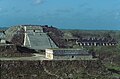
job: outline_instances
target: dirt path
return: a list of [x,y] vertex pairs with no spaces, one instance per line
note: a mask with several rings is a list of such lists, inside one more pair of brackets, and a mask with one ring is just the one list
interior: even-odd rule
[[59,79],[63,79],[63,78],[53,73],[52,73],[48,70],[47,70],[45,66],[44,67],[41,60],[41,65],[42,65],[45,72],[50,75],[58,77],[56,78]]
[[45,58],[45,56],[40,54],[34,53],[32,57],[9,57],[11,58],[4,57],[0,58],[0,60],[49,60]]

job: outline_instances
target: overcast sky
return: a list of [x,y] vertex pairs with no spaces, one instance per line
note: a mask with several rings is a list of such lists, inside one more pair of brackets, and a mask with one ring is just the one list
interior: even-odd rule
[[0,25],[1,27],[5,26],[6,27],[14,25],[25,24],[39,24],[46,25],[46,24],[55,26],[59,28],[78,29],[113,29],[120,30],[120,0],[0,0]]

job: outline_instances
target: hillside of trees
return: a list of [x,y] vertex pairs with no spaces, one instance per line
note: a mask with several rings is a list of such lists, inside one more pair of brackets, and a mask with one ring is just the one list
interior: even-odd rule
[[112,76],[113,74],[114,73],[110,71],[103,65],[102,65],[100,61],[64,61],[66,60],[62,61],[63,60],[59,61],[0,61],[1,78],[2,79],[117,79],[117,78]]

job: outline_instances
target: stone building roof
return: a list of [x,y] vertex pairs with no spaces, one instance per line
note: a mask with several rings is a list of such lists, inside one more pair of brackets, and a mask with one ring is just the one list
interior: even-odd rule
[[58,56],[66,55],[70,55],[68,56],[75,55],[73,56],[78,55],[76,56],[81,55],[90,55],[90,53],[88,51],[80,49],[49,49],[53,51],[53,55],[60,55]]
[[82,38],[77,41],[78,42],[86,42],[95,43],[93,42],[102,43],[116,43],[118,42],[114,39],[101,38]]

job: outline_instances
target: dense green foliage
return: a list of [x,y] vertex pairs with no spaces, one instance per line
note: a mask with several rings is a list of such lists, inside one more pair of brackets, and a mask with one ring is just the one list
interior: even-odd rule
[[61,30],[65,33],[71,34],[73,37],[79,37],[77,38],[82,37],[100,37],[98,38],[103,37],[110,38],[114,38],[118,40],[120,40],[120,31],[104,30]]

